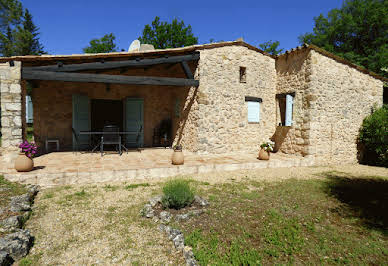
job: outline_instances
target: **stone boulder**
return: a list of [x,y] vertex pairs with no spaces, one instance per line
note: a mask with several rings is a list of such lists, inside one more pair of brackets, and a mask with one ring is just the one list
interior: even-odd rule
[[10,255],[6,252],[2,251],[0,251],[0,266],[7,266],[12,265],[14,261]]
[[170,212],[166,211],[162,211],[159,216],[160,219],[162,223],[168,223],[170,222],[172,218],[172,214]]
[[14,212],[28,211],[31,210],[31,205],[32,195],[31,195],[28,193],[18,196],[11,197],[10,208],[11,211]]
[[22,220],[23,222],[22,216],[12,216],[5,219],[0,222],[0,232],[11,232],[21,228],[22,226]]
[[36,185],[29,185],[27,186],[28,192],[32,197],[36,196],[40,189],[40,187]]
[[187,266],[197,266],[198,264],[196,260],[195,259],[194,255],[192,251],[192,248],[188,246],[185,246],[183,249],[183,253],[186,263]]
[[148,218],[153,218],[154,216],[154,211],[151,205],[149,204],[145,204],[143,208],[140,212],[141,216]]
[[205,207],[209,205],[209,202],[205,199],[199,196],[195,195],[194,199],[194,203],[195,202],[200,205],[200,206]]
[[33,243],[33,238],[30,233],[29,230],[18,230],[17,232],[9,234],[2,238],[0,238],[0,252],[5,252],[9,254],[12,258],[12,259],[16,261],[22,258],[27,255]]
[[159,202],[160,204],[162,200],[162,196],[160,195],[158,196],[156,196],[152,198],[149,200],[149,205],[150,203],[151,207],[155,207]]

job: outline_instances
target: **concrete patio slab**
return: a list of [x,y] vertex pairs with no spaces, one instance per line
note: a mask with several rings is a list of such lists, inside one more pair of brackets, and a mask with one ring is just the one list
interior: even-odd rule
[[269,161],[262,161],[257,159],[257,154],[241,153],[214,155],[201,155],[185,152],[185,161],[184,165],[177,166],[171,164],[171,156],[173,151],[169,149],[152,148],[139,151],[131,151],[120,156],[114,153],[109,153],[102,157],[97,153],[91,153],[57,152],[47,154],[34,159],[34,171],[23,173],[14,171],[13,165],[3,163],[1,166],[1,171],[5,178],[22,183],[35,184],[44,187],[49,187],[61,185],[101,183],[106,182],[128,181],[138,179],[146,179],[158,177],[165,177],[222,171],[230,171],[248,169],[313,166],[314,162],[313,158],[295,156],[279,153],[272,153]]

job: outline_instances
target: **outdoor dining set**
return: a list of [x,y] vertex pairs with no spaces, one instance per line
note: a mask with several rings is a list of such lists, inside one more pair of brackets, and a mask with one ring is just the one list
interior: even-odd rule
[[[115,147],[116,151],[121,155],[123,151],[128,152],[127,144],[138,149],[140,146],[140,140],[143,128],[142,126],[139,126],[139,129],[135,131],[120,131],[120,127],[113,125],[107,125],[103,127],[102,131],[81,131],[77,132],[73,127],[72,130],[75,142],[75,147],[76,151],[79,151],[81,147],[90,147],[90,151],[93,152],[100,150],[101,156],[103,156],[105,150],[107,150],[106,146],[111,147]],[[88,138],[84,138],[83,136],[89,136]],[[127,136],[133,136],[130,138]]]

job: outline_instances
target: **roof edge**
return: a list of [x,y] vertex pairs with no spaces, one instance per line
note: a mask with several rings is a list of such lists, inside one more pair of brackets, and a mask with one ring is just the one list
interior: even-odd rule
[[93,59],[109,58],[128,57],[150,56],[172,54],[177,53],[194,52],[199,50],[216,48],[228,46],[235,46],[235,45],[247,47],[248,49],[253,50],[262,54],[270,57],[276,60],[276,57],[258,48],[243,41],[239,40],[235,41],[222,42],[206,44],[195,45],[183,47],[152,50],[147,51],[127,52],[97,53],[99,54],[83,54],[61,55],[32,55],[20,56],[4,57],[0,57],[0,63],[11,61],[20,61],[24,62],[39,61],[72,60]]
[[286,51],[285,53],[281,54],[276,57],[277,58],[294,53],[297,51],[308,49],[306,50],[313,50],[340,63],[347,65],[350,67],[354,68],[363,73],[371,76],[375,78],[383,81],[388,82],[388,78],[382,76],[372,71],[371,71],[364,67],[355,64],[344,58],[334,54],[325,50],[324,49],[312,44],[304,44],[301,46],[299,46],[290,50]]

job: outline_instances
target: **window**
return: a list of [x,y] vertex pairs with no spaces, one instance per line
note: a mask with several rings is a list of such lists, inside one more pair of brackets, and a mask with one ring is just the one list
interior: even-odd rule
[[248,122],[251,123],[258,123],[260,120],[260,105],[262,101],[262,99],[261,98],[251,97],[248,96],[244,98],[247,103],[248,115]]
[[295,95],[295,93],[289,93],[287,94],[280,94],[276,95],[276,97],[278,101],[280,113],[280,117],[281,121],[278,126],[292,126],[293,116],[293,103]]
[[240,67],[240,83],[246,83],[246,67]]

